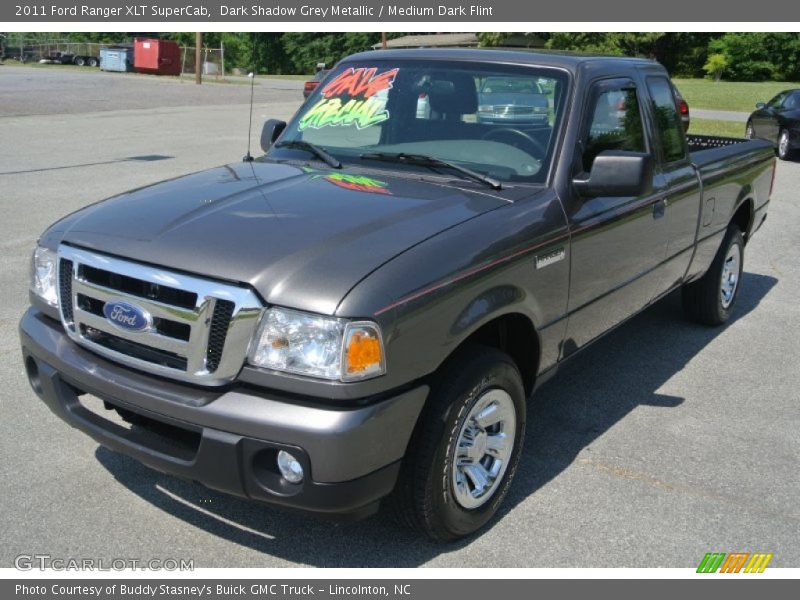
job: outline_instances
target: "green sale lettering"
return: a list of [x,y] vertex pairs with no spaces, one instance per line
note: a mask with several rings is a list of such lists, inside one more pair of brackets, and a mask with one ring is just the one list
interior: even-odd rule
[[376,74],[377,68],[359,68],[346,70],[325,86],[321,93],[322,97],[303,117],[298,125],[299,129],[355,125],[359,130],[383,122],[389,118],[389,112],[385,109],[387,98],[385,92],[390,89],[398,71],[396,68]]

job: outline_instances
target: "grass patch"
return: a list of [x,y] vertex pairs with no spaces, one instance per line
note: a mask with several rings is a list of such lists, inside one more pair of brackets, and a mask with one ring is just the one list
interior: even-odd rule
[[786,82],[730,82],[722,81],[718,82],[702,79],[674,79],[675,83],[691,108],[752,112],[757,102],[766,102],[783,90],[794,88],[800,88],[800,83]]
[[718,136],[740,138],[744,138],[744,125],[740,123],[730,121],[703,119],[692,117],[688,134]]

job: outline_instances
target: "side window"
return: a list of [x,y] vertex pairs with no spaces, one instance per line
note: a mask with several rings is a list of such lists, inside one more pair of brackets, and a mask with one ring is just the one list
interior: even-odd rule
[[767,107],[775,109],[779,108],[785,99],[787,93],[783,92],[777,95],[773,98],[767,103]]
[[797,101],[800,99],[800,95],[796,92],[789,95],[783,103],[782,108],[788,110],[792,110],[796,109],[800,106],[800,102]]
[[583,171],[589,171],[596,156],[604,150],[615,150],[645,152],[644,133],[636,91],[632,83],[621,87],[603,89],[597,95],[590,113],[591,118],[582,156]]
[[668,80],[662,77],[647,77],[647,85],[651,98],[654,123],[660,139],[663,152],[663,160],[668,163],[683,159],[686,155],[686,149],[683,136],[683,128],[671,86]]

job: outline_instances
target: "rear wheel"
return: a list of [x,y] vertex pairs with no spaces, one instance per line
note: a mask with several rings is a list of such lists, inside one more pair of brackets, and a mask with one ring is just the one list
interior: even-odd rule
[[84,57],[76,57],[74,60],[74,64],[78,66],[83,66],[85,65],[85,61]]
[[525,429],[525,394],[520,373],[510,357],[496,349],[474,345],[462,351],[445,366],[431,392],[431,396],[412,437],[395,491],[390,500],[393,510],[400,521],[438,540],[451,541],[470,534],[482,527],[491,519],[507,494],[519,460]]
[[782,160],[789,160],[791,156],[789,132],[785,129],[780,132],[778,139],[778,144],[777,151],[778,157]]
[[99,63],[98,59],[94,57],[92,57],[88,59],[88,66],[93,67],[97,67]]
[[696,281],[686,284],[682,289],[682,298],[684,311],[691,320],[711,326],[722,324],[730,318],[739,292],[744,258],[744,241],[741,229],[731,224],[711,266],[704,276]]

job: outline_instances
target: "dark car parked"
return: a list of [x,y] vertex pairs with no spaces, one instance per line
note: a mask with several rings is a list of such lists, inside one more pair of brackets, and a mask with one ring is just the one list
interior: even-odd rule
[[800,147],[800,89],[792,89],[781,92],[765,104],[760,102],[756,104],[756,110],[748,118],[745,135],[749,139],[758,138],[767,140],[776,144],[778,156],[783,160],[789,160]]
[[548,98],[542,89],[539,83],[532,79],[516,77],[487,77],[482,83],[481,88],[478,93],[479,102],[477,116],[478,122],[487,123],[547,124],[549,108]]

